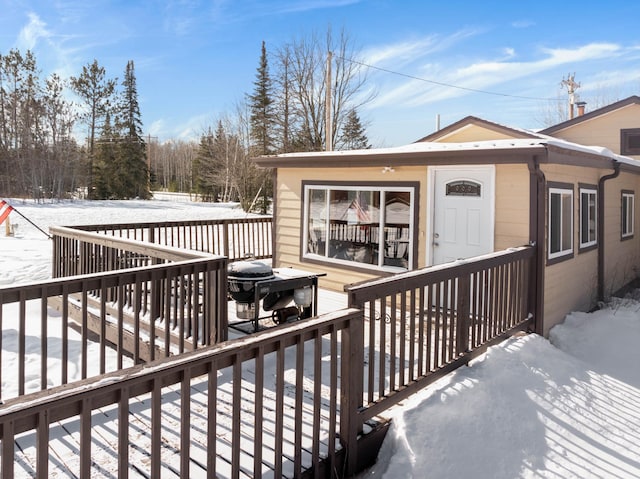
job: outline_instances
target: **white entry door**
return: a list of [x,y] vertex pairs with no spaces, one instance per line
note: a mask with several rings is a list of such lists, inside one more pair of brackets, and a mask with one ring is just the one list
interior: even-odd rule
[[494,185],[495,171],[494,167],[468,167],[462,168],[446,167],[434,168],[432,179],[433,194],[432,211],[432,254],[433,264],[439,264],[493,252],[494,226]]

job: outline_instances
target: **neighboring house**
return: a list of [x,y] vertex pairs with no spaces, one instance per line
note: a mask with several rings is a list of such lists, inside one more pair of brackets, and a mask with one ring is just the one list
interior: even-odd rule
[[[540,133],[567,140],[576,143],[586,145],[597,145],[608,149],[615,153],[628,156],[640,161],[640,97],[635,95],[606,106],[586,113],[580,114],[576,117],[543,130]],[[583,105],[579,112],[585,111]]]
[[[256,158],[258,165],[274,168],[274,264],[325,272],[321,286],[342,291],[344,285],[394,273],[476,256],[525,244],[541,245],[538,263],[542,293],[537,300],[544,310],[538,312],[538,332],[545,334],[571,310],[587,310],[636,277],[640,248],[635,209],[635,193],[640,190],[640,163],[600,147],[589,147],[538,133],[512,128],[469,116],[408,146],[381,149],[287,154]],[[606,124],[615,118],[613,129],[632,130],[640,124],[633,116],[622,122],[608,112],[600,118],[591,114],[591,121]],[[580,122],[574,120],[569,127],[578,128]]]

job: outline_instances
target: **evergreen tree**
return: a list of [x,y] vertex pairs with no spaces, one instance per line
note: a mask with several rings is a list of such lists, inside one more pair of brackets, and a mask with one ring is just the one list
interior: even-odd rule
[[212,146],[212,157],[210,182],[215,188],[222,202],[226,202],[231,201],[232,190],[231,187],[231,177],[235,156],[232,150],[233,146],[233,135],[229,135],[224,126],[222,121],[219,121],[216,130]]
[[192,182],[193,188],[193,192],[200,196],[203,201],[215,201],[217,195],[211,181],[211,172],[213,171],[214,137],[210,128],[208,131],[201,136],[198,150],[192,164],[192,171],[193,177]]
[[134,63],[130,60],[127,64],[124,79],[122,83],[123,89],[119,106],[118,130],[122,133],[122,140],[119,144],[118,159],[114,175],[116,179],[117,190],[112,192],[119,198],[139,198],[148,199],[150,196],[146,149],[145,143],[142,133],[142,125],[138,99]]
[[351,109],[347,114],[338,145],[343,149],[349,150],[358,149],[369,149],[371,146],[368,141],[365,130],[355,109]]
[[92,64],[83,67],[82,73],[77,77],[71,77],[70,81],[72,89],[82,98],[86,106],[86,110],[83,116],[89,127],[88,148],[88,167],[87,190],[89,198],[93,198],[93,167],[95,152],[95,140],[99,122],[111,108],[110,101],[115,89],[116,81],[105,78],[106,73],[104,67],[100,67],[96,59]]
[[[268,63],[265,43],[263,40],[260,59],[256,77],[254,93],[249,96],[250,118],[250,135],[252,142],[250,156],[266,155],[274,153],[274,140],[276,125],[274,110],[273,85],[269,73]],[[267,200],[272,191],[271,170],[262,170],[256,176],[255,185],[251,185],[246,189],[256,195],[262,193],[261,212],[266,214]]]
[[118,144],[120,140],[118,133],[113,127],[111,120],[111,115],[107,112],[100,135],[96,142],[95,157],[93,172],[94,172],[93,195],[93,199],[102,199],[119,198],[115,192],[119,187],[113,173],[116,167],[118,159]]
[[261,54],[255,82],[254,83],[255,88],[253,94],[249,95],[250,121],[252,146],[252,150],[251,154],[258,155],[265,155],[273,153],[275,123],[273,109],[272,82],[269,73],[265,41],[262,42]]

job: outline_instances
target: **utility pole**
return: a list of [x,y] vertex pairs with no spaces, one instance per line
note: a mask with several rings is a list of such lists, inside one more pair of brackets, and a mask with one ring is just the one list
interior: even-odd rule
[[569,115],[570,119],[574,119],[575,91],[582,85],[575,82],[575,72],[573,75],[569,74],[565,80],[564,76],[561,84],[562,87],[566,87],[569,97]]
[[332,58],[332,52],[328,51],[327,55],[326,78],[325,115],[326,132],[325,145],[325,151],[333,151],[332,136],[332,129],[333,131],[332,120],[331,104],[332,92],[331,86],[332,76],[331,70]]

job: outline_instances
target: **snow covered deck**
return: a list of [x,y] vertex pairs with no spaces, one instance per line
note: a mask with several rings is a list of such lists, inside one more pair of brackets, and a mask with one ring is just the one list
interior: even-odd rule
[[[39,429],[32,429],[16,436],[13,475],[17,477],[32,477],[42,473],[43,466],[39,461],[47,460],[48,477],[83,477],[86,471],[101,477],[119,477],[117,469],[127,468],[129,477],[186,477],[211,477],[212,466],[216,477],[293,477],[296,470],[320,467],[320,461],[341,448],[335,437],[335,427],[340,421],[337,388],[337,368],[331,372],[322,363],[338,350],[338,344],[330,348],[331,336],[308,341],[297,340],[292,348],[277,347],[269,354],[269,337],[279,337],[285,330],[298,329],[296,322],[272,328],[257,336],[267,336],[260,349],[262,369],[254,359],[244,358],[239,365],[233,361],[223,369],[209,364],[204,375],[187,374],[165,386],[157,379],[151,379],[150,391],[135,395],[136,386],[119,389],[117,400],[96,408],[89,404],[90,413],[83,413],[83,403],[73,398],[80,393],[114,383],[124,383],[142,371],[125,370],[75,386],[58,388],[8,401],[5,410],[20,409],[32,402],[53,418],[64,401],[65,390],[76,390],[66,407],[79,409],[76,416],[52,422],[48,430],[48,453],[45,458],[38,458],[38,443],[44,439]],[[318,305],[320,314],[346,308],[346,294],[320,289]],[[159,470],[150,472],[154,447],[160,453]],[[320,372],[325,378],[320,386],[315,386],[314,376]],[[255,356],[241,345],[235,345],[246,354],[237,356]],[[90,445],[85,444],[81,431],[90,435]],[[207,354],[200,350],[193,353],[202,360]],[[84,464],[86,451],[87,446],[91,460]],[[235,305],[230,300],[228,309],[235,311]],[[242,341],[240,334],[235,330],[234,336]],[[3,460],[3,474],[8,463]],[[201,370],[197,366],[185,370]],[[304,366],[298,371],[301,359]],[[256,370],[264,373],[256,376]]]

